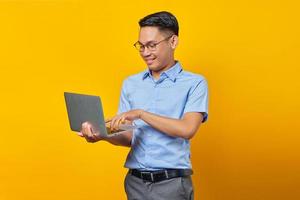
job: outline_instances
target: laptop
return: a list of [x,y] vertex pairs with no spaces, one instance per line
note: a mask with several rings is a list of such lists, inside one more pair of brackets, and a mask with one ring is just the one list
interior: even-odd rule
[[112,137],[122,133],[126,131],[135,129],[138,126],[131,125],[127,125],[123,124],[119,126],[120,129],[112,132],[108,126],[107,128],[104,118],[103,109],[100,97],[91,95],[81,94],[68,92],[64,92],[65,101],[67,110],[70,127],[72,131],[80,132],[82,127],[82,123],[86,122],[90,122],[96,130],[96,132],[100,132],[100,136],[105,137]]

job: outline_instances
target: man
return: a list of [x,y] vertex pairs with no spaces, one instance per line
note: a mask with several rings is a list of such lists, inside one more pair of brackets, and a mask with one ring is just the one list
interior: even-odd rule
[[121,94],[118,114],[110,120],[111,130],[117,130],[121,123],[135,123],[139,128],[111,138],[99,138],[98,133],[93,132],[93,127],[87,122],[82,124],[81,136],[89,142],[95,142],[101,140],[105,140],[113,144],[132,147],[124,166],[129,169],[125,179],[125,188],[128,199],[148,200],[170,200],[193,199],[193,186],[191,178],[192,172],[190,158],[190,140],[196,133],[201,123],[206,121],[208,114],[208,98],[207,83],[204,77],[183,70],[180,63],[174,59],[174,52],[178,43],[178,22],[172,14],[164,11],[148,15],[139,21],[140,29],[138,42],[134,45],[148,66],[147,71],[131,76],[124,81]]

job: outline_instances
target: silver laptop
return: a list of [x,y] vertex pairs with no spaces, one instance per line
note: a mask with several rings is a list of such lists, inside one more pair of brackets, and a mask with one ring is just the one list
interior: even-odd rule
[[117,131],[111,132],[107,126],[106,128],[101,100],[99,96],[81,94],[66,92],[64,92],[65,101],[69,120],[70,127],[72,131],[81,132],[82,123],[86,122],[90,122],[96,130],[94,131],[100,132],[100,135],[104,137],[111,137],[122,133],[123,132],[137,128],[137,126],[131,125],[126,125],[124,124],[120,125],[120,129]]

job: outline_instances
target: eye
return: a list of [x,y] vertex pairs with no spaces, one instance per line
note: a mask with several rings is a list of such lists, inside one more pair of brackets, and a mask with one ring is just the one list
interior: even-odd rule
[[137,44],[137,48],[140,50],[142,50],[146,47],[145,46],[141,44]]
[[156,46],[156,44],[154,43],[149,43],[147,46],[150,48],[155,48]]

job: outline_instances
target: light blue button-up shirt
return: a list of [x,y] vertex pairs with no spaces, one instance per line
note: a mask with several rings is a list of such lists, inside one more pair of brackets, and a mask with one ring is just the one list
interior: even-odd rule
[[[203,122],[207,120],[208,114],[208,95],[207,82],[203,76],[182,70],[180,63],[176,61],[176,64],[166,71],[161,74],[159,80],[155,80],[152,76],[149,70],[143,72],[129,77],[123,82],[122,90],[120,100],[118,113],[125,112],[134,109],[141,109],[159,115],[177,119],[181,119],[186,112],[204,112],[204,117]],[[177,137],[170,136],[153,128],[140,119],[133,122],[141,128],[134,129],[131,144],[131,148],[124,167],[132,169],[151,170],[166,169],[170,168],[175,169],[191,169],[190,154],[190,144],[189,140]]]

